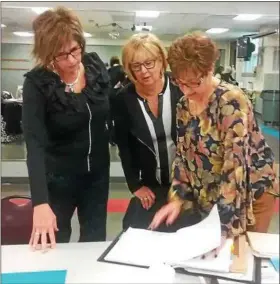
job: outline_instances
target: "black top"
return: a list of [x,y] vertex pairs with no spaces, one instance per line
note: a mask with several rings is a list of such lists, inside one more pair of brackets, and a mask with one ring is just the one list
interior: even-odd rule
[[114,88],[117,83],[120,82],[122,83],[125,79],[125,73],[122,66],[120,65],[114,65],[116,66],[112,66],[108,71],[111,83],[111,87]]
[[[182,95],[178,87],[169,82],[169,90],[166,90],[169,79],[165,75],[165,86],[159,98],[159,115],[156,119],[149,109],[145,100],[138,96],[134,85],[130,83],[119,92],[115,101],[114,114],[116,137],[116,141],[118,145],[123,168],[129,189],[133,193],[139,189],[143,185],[150,187],[151,190],[162,187],[168,188],[170,184],[169,177],[170,172],[168,158],[167,135],[172,140],[172,144],[176,146],[176,105]],[[170,113],[166,116],[167,108],[163,111],[163,102],[168,92],[170,96],[170,105],[169,109]],[[164,118],[170,118],[170,131],[166,131]]]
[[48,192],[47,187],[46,174],[50,172],[58,174],[70,174],[91,172],[102,169],[109,166],[109,160],[108,137],[106,122],[109,110],[108,98],[109,82],[109,77],[106,68],[96,53],[84,54],[82,61],[85,67],[86,85],[81,94],[65,93],[65,84],[61,82],[60,77],[56,74],[43,68],[35,68],[27,73],[23,88],[23,127],[25,139],[27,147],[27,162],[33,206],[48,202]]

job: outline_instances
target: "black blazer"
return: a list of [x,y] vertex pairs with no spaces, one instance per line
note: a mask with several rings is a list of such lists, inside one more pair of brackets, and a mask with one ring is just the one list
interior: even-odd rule
[[[119,148],[119,152],[124,172],[129,189],[133,193],[144,185],[149,187],[152,190],[161,187],[156,178],[156,169],[157,165],[156,158],[156,153],[154,149],[152,138],[145,119],[138,101],[138,96],[135,89],[135,84],[130,83],[117,94],[114,104],[114,116],[116,137],[116,141]],[[178,87],[174,85],[170,82],[169,77],[165,75],[166,81],[168,77],[171,95],[172,117],[172,139],[176,145],[176,107],[179,100],[183,94],[181,92]],[[170,185],[163,185],[168,188]]]
[[108,132],[106,128],[106,121],[109,111],[108,94],[110,85],[108,73],[102,61],[96,53],[86,53],[82,59],[84,65],[87,84],[80,95],[65,93],[65,85],[60,79],[58,75],[44,68],[36,67],[26,74],[23,89],[23,112],[22,116],[23,130],[27,148],[27,162],[31,192],[33,206],[48,202],[47,173],[66,173],[70,175],[78,173],[94,172],[101,169],[109,167],[110,161],[108,147]]

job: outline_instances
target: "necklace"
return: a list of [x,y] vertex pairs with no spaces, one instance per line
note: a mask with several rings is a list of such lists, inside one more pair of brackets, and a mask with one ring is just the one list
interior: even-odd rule
[[77,84],[80,74],[80,69],[79,67],[76,79],[75,78],[74,82],[70,83],[67,83],[62,80],[60,81],[66,84],[66,92],[72,92],[73,94],[74,90],[74,86]]

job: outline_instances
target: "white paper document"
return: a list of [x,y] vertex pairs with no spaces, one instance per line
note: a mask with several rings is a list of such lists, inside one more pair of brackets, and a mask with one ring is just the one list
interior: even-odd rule
[[253,251],[253,254],[257,256],[258,257],[268,258],[276,256],[279,256],[279,234],[260,233],[254,232],[248,232],[247,235],[248,235],[249,243]]
[[162,233],[149,230],[129,228],[126,232],[122,234],[119,240],[105,258],[105,260],[110,261],[145,266],[150,266],[157,263],[165,263],[174,265],[189,260],[207,253],[220,246],[221,240],[221,225],[217,205],[215,205],[208,216],[198,224],[180,229],[175,233]]
[[[205,273],[214,276],[221,277],[225,277],[241,281],[253,281],[254,277],[254,257],[252,253],[252,251],[248,245],[247,250],[247,263],[248,267],[246,272],[245,273],[241,273],[231,272],[228,273],[224,271],[220,271],[216,270],[208,271],[204,269],[188,268],[186,270],[193,273],[197,273],[200,274]],[[219,280],[219,284],[220,282],[222,280]],[[228,283],[233,283],[232,281]]]
[[201,256],[200,256],[196,258],[181,262],[176,261],[178,262],[177,263],[174,267],[179,267],[187,269],[199,269],[207,271],[212,271],[224,273],[229,273],[230,271],[230,267],[232,263],[232,256],[231,258],[232,252],[233,239],[228,239],[221,249],[216,258],[214,254],[206,255],[205,259],[201,259]]

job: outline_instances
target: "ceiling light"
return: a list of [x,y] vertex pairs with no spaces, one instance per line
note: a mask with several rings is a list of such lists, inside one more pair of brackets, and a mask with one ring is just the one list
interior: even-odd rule
[[113,39],[118,39],[120,35],[120,33],[116,31],[111,31],[113,32],[109,32],[108,35]]
[[13,32],[13,34],[21,37],[30,37],[34,36],[34,34],[29,32]]
[[140,31],[144,32],[147,31],[145,32],[150,32],[152,30],[152,26],[141,25],[137,25],[136,24],[135,29],[137,32],[142,32]]
[[40,14],[48,10],[50,10],[50,8],[46,7],[32,7],[31,10],[37,14],[39,15]]
[[87,38],[92,37],[92,35],[90,33],[84,32],[84,37]]
[[261,17],[262,17],[262,15],[256,14],[241,14],[233,18],[233,20],[244,21],[252,21],[257,19]]
[[212,29],[208,29],[206,32],[206,33],[213,34],[219,34],[227,32],[229,29],[227,28],[210,28]]
[[136,17],[152,18],[157,18],[159,16],[160,12],[156,11],[136,11]]
[[7,26],[5,24],[1,24],[1,28],[5,28]]

